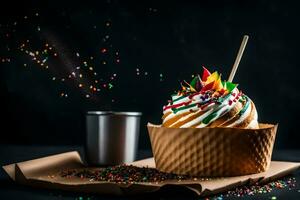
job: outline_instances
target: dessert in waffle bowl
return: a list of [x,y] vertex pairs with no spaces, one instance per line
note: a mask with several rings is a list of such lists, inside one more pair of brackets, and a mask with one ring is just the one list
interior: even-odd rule
[[162,124],[158,125],[148,124],[148,130],[156,166],[160,171],[196,176],[215,177],[243,175],[262,172],[267,170],[270,164],[272,152],[276,134],[277,125],[260,123],[258,121],[258,114],[254,103],[248,96],[238,89],[238,85],[228,81],[223,81],[220,74],[216,72],[211,73],[204,67],[202,76],[196,75],[190,83],[184,82],[180,91],[173,95],[163,109]]

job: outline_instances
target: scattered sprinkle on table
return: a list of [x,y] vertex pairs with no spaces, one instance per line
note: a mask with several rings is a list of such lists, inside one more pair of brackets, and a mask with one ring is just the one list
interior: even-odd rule
[[[206,199],[221,200],[225,197],[227,199],[231,197],[236,197],[251,196],[256,195],[269,193],[275,190],[287,189],[290,190],[294,189],[295,191],[296,183],[296,178],[294,177],[286,177],[279,180],[277,180],[267,183],[264,185],[256,183],[253,185],[247,185],[235,188],[217,196],[212,197]],[[277,196],[272,196],[268,198],[272,200],[277,200]]]
[[[198,181],[212,180],[207,178],[201,178],[193,177],[186,175],[179,175],[171,173],[160,172],[159,170],[153,168],[143,167],[138,167],[130,165],[120,165],[116,166],[104,168],[92,169],[68,169],[60,171],[60,176],[66,178],[72,178],[72,177],[84,179],[89,179],[89,181],[104,181],[125,184],[143,182],[157,184],[166,180],[175,180],[179,182],[183,180],[191,180]],[[296,177],[286,177],[279,180],[277,180],[264,184],[256,183],[252,185],[246,185],[238,187],[216,196],[205,198],[207,200],[211,199],[216,200],[221,200],[224,198],[237,197],[250,196],[269,193],[275,190],[284,189],[292,190],[300,192],[300,190],[295,188],[296,186]],[[269,199],[273,200],[277,200],[277,196],[270,196]],[[83,200],[79,198],[78,198],[78,200]]]
[[[101,168],[93,170],[85,169],[79,170],[73,169],[69,169],[61,171],[60,175],[67,178],[76,177],[84,179],[88,179],[91,181],[105,181],[125,184],[132,183],[143,182],[154,183],[158,184],[160,182],[167,180],[176,180],[179,182],[183,180],[199,180],[199,179],[186,175],[179,175],[171,173],[165,173],[153,168],[143,167],[138,167],[130,165],[118,165],[113,167]],[[202,180],[208,180],[207,178]]]

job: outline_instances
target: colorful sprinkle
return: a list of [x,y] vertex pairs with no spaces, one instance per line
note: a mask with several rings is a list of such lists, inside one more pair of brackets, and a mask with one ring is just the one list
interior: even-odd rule
[[106,53],[107,51],[107,49],[106,48],[102,48],[101,51],[101,53]]
[[175,180],[179,181],[183,180],[192,179],[192,176],[182,175],[178,175],[171,173],[166,173],[158,171],[157,169],[145,167],[138,167],[130,165],[116,165],[118,166],[109,167],[101,169],[91,170],[83,169],[85,170],[64,170],[60,172],[60,176],[67,178],[76,177],[86,179],[93,181],[103,181],[119,183],[126,184],[140,182],[153,182],[157,184],[166,180]]

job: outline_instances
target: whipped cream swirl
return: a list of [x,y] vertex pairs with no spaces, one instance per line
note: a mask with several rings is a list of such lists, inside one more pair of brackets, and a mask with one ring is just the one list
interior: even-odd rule
[[191,128],[214,127],[228,127],[251,128],[258,128],[257,113],[255,106],[251,99],[236,88],[234,88],[230,93],[219,96],[214,96],[214,91],[209,90],[205,92],[196,92],[189,94],[172,95],[172,98],[167,105],[163,107],[163,121],[162,126],[166,127],[183,128]]

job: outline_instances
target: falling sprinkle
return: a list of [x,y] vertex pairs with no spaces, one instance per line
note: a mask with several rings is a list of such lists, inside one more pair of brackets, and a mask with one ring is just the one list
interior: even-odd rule
[[163,74],[161,72],[159,76],[160,76],[160,81],[163,81]]
[[106,53],[107,51],[107,49],[106,48],[102,48],[101,51],[101,53]]
[[43,62],[41,63],[45,63],[48,59],[48,57],[47,57],[41,61]]
[[[73,58],[77,58],[80,59],[80,64],[73,66],[73,70],[70,71],[57,77],[50,75],[48,80],[57,81],[61,84],[70,83],[78,77],[77,82],[74,87],[78,86],[78,90],[88,89],[89,92],[83,93],[82,97],[90,98],[95,93],[89,93],[92,92],[101,91],[101,89],[105,88],[110,90],[117,86],[117,74],[113,73],[104,79],[100,74],[98,75],[95,61],[97,60],[97,64],[109,65],[113,64],[117,65],[123,57],[120,57],[120,51],[116,48],[112,48],[112,43],[103,43],[102,47],[98,48],[98,53],[100,51],[100,55],[88,56],[85,59],[81,60],[82,55],[80,53],[79,49],[73,51]],[[39,66],[41,70],[51,69],[55,69],[55,66],[51,66],[57,62],[61,62],[64,58],[59,49],[54,46],[56,45],[49,42],[51,41],[45,41],[38,45],[40,49],[31,48],[31,42],[28,38],[18,44],[18,50],[20,51],[28,57],[28,62],[21,63],[20,66],[29,67],[25,69],[27,70],[31,69],[32,64]],[[148,72],[144,71],[140,66],[135,66],[137,67],[135,72],[137,76],[143,75],[147,76]],[[34,16],[41,16],[41,14],[36,11],[29,15],[24,16],[23,23],[26,19],[30,19],[32,18],[39,19]],[[32,26],[33,31],[40,31],[43,26],[42,24],[36,24]],[[112,36],[107,32],[101,37],[108,42],[112,39]],[[63,97],[71,97],[72,95],[67,91],[60,92],[57,93]],[[108,30],[112,25],[112,23],[108,18],[104,23]],[[10,62],[10,58],[5,58],[1,57],[0,62]],[[4,32],[4,37],[11,37],[11,32]],[[12,21],[12,25],[20,24],[16,21]],[[103,53],[103,58],[98,61],[98,58]],[[6,47],[7,51],[12,50],[8,47]],[[161,73],[160,77],[162,81],[163,77]],[[95,25],[90,27],[99,28]],[[88,80],[84,83],[83,79]]]
[[157,12],[157,9],[155,8],[149,8],[149,11],[152,12]]

